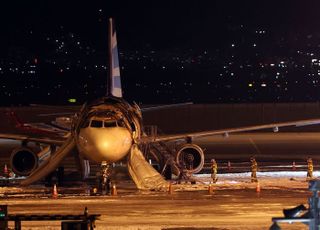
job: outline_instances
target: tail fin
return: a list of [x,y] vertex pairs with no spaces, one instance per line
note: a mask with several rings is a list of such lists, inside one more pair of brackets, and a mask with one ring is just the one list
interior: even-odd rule
[[116,32],[113,28],[113,22],[111,17],[109,20],[109,64],[109,69],[110,69],[108,85],[107,96],[111,95],[117,97],[121,98],[122,96],[121,80],[120,75],[120,71],[119,60],[117,44]]

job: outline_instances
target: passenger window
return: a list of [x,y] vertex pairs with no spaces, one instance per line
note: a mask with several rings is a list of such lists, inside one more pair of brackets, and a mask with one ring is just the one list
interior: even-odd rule
[[98,128],[104,127],[103,126],[103,122],[98,120],[92,120],[91,123],[91,127]]
[[115,121],[105,121],[104,123],[104,127],[108,128],[109,127],[117,127],[117,122]]

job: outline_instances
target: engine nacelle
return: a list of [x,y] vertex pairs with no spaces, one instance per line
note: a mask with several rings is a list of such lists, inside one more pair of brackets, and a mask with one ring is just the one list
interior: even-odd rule
[[25,147],[21,147],[13,150],[10,157],[10,162],[12,169],[13,172],[18,175],[25,176],[29,175],[30,173],[38,167],[38,158],[37,154],[33,152],[30,148]]
[[186,168],[189,172],[190,173],[196,173],[200,172],[204,165],[204,153],[201,147],[195,144],[186,144],[181,147],[177,153],[176,157],[176,161],[180,168]]

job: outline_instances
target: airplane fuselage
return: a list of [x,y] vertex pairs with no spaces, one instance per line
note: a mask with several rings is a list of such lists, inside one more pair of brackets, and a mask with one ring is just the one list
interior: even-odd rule
[[122,99],[111,97],[103,98],[89,105],[84,106],[76,120],[74,126],[73,134],[75,135],[77,147],[80,154],[86,158],[98,162],[105,161],[109,163],[118,161],[127,155],[132,145],[141,135],[141,115],[139,107],[135,105],[132,106]]

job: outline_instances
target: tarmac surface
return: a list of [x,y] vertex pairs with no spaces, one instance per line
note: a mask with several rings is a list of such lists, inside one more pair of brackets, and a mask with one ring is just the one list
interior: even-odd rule
[[[173,185],[173,195],[166,192],[145,192],[137,190],[132,181],[125,179],[117,180],[118,196],[89,196],[87,187],[80,183],[76,183],[71,187],[58,187],[59,198],[54,200],[51,196],[51,189],[40,185],[25,188],[15,187],[0,187],[0,203],[9,205],[9,214],[82,214],[86,206],[91,214],[101,214],[101,218],[96,223],[97,229],[222,229],[270,229],[272,217],[282,217],[282,208],[291,208],[301,204],[307,204],[307,200],[311,193],[307,190],[308,184],[305,179],[306,173],[306,157],[313,156],[315,170],[319,170],[320,135],[316,132],[294,132],[280,133],[251,133],[230,135],[229,139],[219,136],[195,140],[199,145],[205,149],[206,163],[204,173],[208,172],[210,158],[216,158],[219,166],[219,178],[218,183],[214,185],[214,194],[209,194],[208,189],[210,175],[199,176],[201,183],[194,185],[187,184]],[[45,107],[41,109],[27,108],[16,108],[18,115],[26,115],[26,122],[46,122],[50,117],[32,115],[42,113],[46,114],[53,113],[61,108]],[[261,188],[261,193],[256,192],[257,183],[250,183],[250,170],[249,158],[255,155],[259,165],[259,171],[258,175]],[[0,168],[7,162],[12,149],[21,143],[5,140],[0,142],[1,160]],[[22,222],[23,229],[60,229],[60,222]],[[298,224],[280,224],[285,229],[307,229],[306,225]],[[3,132],[14,130],[13,124],[3,122],[0,127]],[[292,162],[295,161],[298,172],[292,172]],[[227,161],[231,161],[232,169],[227,168]],[[2,113],[0,119],[7,119]],[[65,109],[71,112],[74,109]],[[68,164],[73,161],[68,160]]]
[[[90,196],[86,194],[86,187],[80,186],[76,188],[58,188],[59,197],[55,200],[51,195],[51,189],[40,186],[35,186],[24,189],[12,187],[4,187],[0,189],[0,203],[9,205],[9,214],[82,214],[85,207],[88,207],[89,214],[101,214],[101,218],[96,223],[96,229],[225,229],[253,229],[270,229],[272,217],[283,217],[282,209],[295,207],[300,204],[307,204],[307,198],[312,194],[307,190],[308,184],[305,177],[305,172],[289,172],[258,173],[260,192],[256,192],[257,183],[250,183],[250,173],[237,173],[219,174],[218,184],[214,184],[213,194],[208,193],[209,174],[199,175],[198,179],[202,182],[194,185],[188,184],[172,184],[173,192],[150,192],[138,191],[131,181],[117,181],[117,196]],[[60,222],[38,221],[40,222],[22,222],[23,229],[60,229]],[[287,224],[280,224],[285,229],[308,229],[304,225],[297,223],[291,225]],[[319,176],[320,172],[315,172],[315,176]]]

